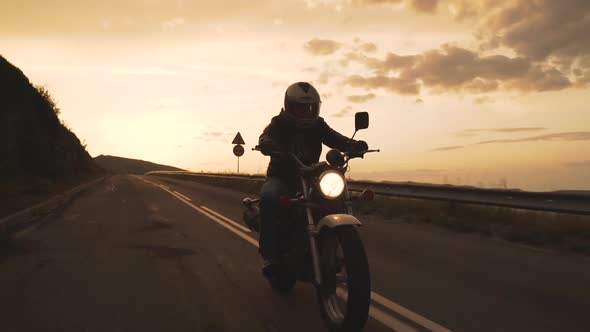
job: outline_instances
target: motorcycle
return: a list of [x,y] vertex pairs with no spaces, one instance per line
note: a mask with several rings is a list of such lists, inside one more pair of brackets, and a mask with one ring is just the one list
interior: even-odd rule
[[[281,257],[277,270],[266,276],[272,288],[279,292],[289,292],[297,281],[314,283],[322,317],[329,330],[334,332],[351,331],[361,331],[367,320],[370,303],[370,272],[365,250],[357,229],[362,224],[353,214],[352,204],[355,200],[373,200],[374,192],[365,189],[360,195],[354,196],[350,194],[345,177],[349,161],[355,158],[363,158],[366,153],[379,152],[379,150],[349,151],[342,152],[332,148],[326,155],[327,162],[320,162],[313,165],[305,165],[296,155],[289,153],[290,157],[297,163],[299,171],[300,192],[292,196],[281,197],[281,206],[288,210],[289,220],[281,223]],[[255,233],[260,231],[258,199],[244,198],[242,202],[246,209],[244,213],[244,221]],[[359,130],[368,128],[369,117],[367,112],[355,113],[355,131],[353,138]],[[258,146],[252,150],[259,150]]]

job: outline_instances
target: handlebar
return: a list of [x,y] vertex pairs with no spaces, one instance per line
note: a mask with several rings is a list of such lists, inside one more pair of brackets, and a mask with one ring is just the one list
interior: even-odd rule
[[380,149],[366,149],[368,150],[356,151],[348,151],[343,153],[345,157],[348,157],[348,159],[359,158],[357,157],[363,158],[365,153],[380,152]]
[[[301,165],[303,165],[298,158],[291,153],[288,153],[280,151],[271,151],[269,154],[269,156],[277,157],[290,156],[294,157]],[[253,149],[252,147],[252,151],[258,151],[262,152],[259,145],[256,145]]]
[[[282,157],[287,156],[292,158],[298,164],[301,169],[306,169],[310,167],[310,166],[304,164],[295,154],[291,153],[284,152],[278,151],[272,151],[268,156],[275,157]],[[342,153],[347,159],[347,161],[351,159],[358,158],[363,158],[366,153],[380,152],[380,149],[366,149],[368,150],[356,151],[347,151]],[[261,151],[260,146],[256,145],[251,151]]]

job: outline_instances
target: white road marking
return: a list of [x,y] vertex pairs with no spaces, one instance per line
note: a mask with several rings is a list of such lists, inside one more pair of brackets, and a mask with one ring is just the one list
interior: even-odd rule
[[12,237],[16,239],[23,237],[26,235],[39,228],[42,223],[37,223],[35,224],[30,226],[20,231],[15,233]]
[[[452,331],[438,324],[433,322],[422,316],[409,310],[382,296],[375,292],[371,292],[371,300],[376,302],[390,310],[433,332],[452,332]],[[156,184],[144,179],[138,178],[144,181],[162,189],[169,193],[202,214],[203,214],[256,247],[259,247],[258,242],[253,238],[243,233],[231,225],[222,220],[212,213],[202,208],[196,206],[163,186]],[[371,304],[369,311],[369,315],[374,319],[391,329],[397,332],[415,332],[418,331]],[[229,220],[229,218],[223,217]]]
[[[215,211],[205,206],[200,206],[202,209],[229,223],[234,226],[247,233],[251,233],[251,230],[230,219]],[[179,192],[175,190],[172,190],[173,192],[182,198],[188,201],[192,201],[191,199]],[[169,188],[163,185],[159,185],[162,189],[169,190],[171,190]]]
[[251,233],[251,230],[230,219],[215,211],[205,206],[200,206],[200,207],[214,215],[224,220],[237,227],[241,230],[247,233]]
[[371,305],[369,309],[369,315],[373,318],[394,331],[399,332],[420,332],[412,327],[406,324],[394,317],[388,314],[382,310],[372,305]]
[[182,194],[177,191],[174,190],[172,191],[186,200],[189,201],[191,201],[191,199],[186,196]]
[[[380,322],[384,325],[397,332],[419,332],[414,328],[394,317],[388,314],[375,306],[371,305],[369,309],[369,315]],[[345,300],[347,299],[347,293],[341,288],[337,288],[336,291],[337,296]]]
[[[258,241],[252,237],[248,236],[237,229],[214,215],[184,199],[172,191],[164,188],[160,186],[153,184],[156,186],[164,190],[180,200],[182,202],[186,204],[198,212],[206,216],[216,222],[222,226],[245,240],[258,248]],[[150,181],[144,180],[145,181],[149,183]]]
[[371,299],[376,302],[385,307],[407,318],[421,326],[422,326],[434,332],[451,332],[450,330],[436,323],[431,321],[426,318],[403,307],[376,293],[371,291]]

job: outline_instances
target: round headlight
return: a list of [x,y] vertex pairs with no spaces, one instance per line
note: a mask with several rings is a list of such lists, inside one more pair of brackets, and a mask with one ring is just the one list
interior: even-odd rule
[[333,171],[327,171],[320,176],[319,183],[320,190],[325,197],[330,198],[336,198],[340,196],[343,192],[345,187],[345,181],[343,177],[340,173]]

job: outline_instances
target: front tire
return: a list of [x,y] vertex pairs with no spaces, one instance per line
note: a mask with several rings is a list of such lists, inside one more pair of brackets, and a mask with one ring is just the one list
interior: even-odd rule
[[329,330],[335,332],[354,332],[362,330],[368,318],[370,303],[370,272],[363,244],[355,227],[351,226],[339,226],[322,233],[320,245],[320,255],[322,275],[322,285],[317,288],[318,299],[322,316]]

